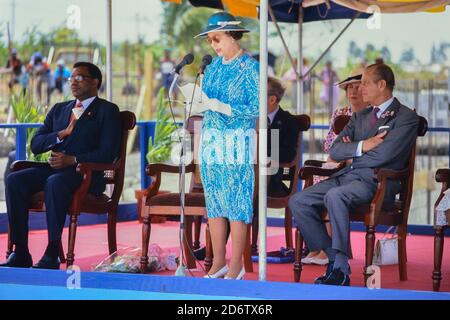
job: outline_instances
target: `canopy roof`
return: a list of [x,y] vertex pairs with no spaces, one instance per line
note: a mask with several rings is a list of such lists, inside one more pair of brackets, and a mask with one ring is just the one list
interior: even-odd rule
[[[351,18],[352,10],[360,11],[365,13],[372,12],[371,6],[377,6],[381,13],[394,13],[431,12],[440,12],[445,11],[445,7],[450,4],[450,0],[380,0],[280,0],[269,0],[269,4],[273,9],[279,22],[298,22],[298,5],[300,4],[305,8],[304,13],[305,15],[304,22],[321,20],[326,19],[334,19]],[[260,0],[188,0],[194,6],[200,6],[226,10],[236,16],[258,18],[258,9],[260,4]],[[166,0],[164,1],[176,2],[180,3],[182,0]]]

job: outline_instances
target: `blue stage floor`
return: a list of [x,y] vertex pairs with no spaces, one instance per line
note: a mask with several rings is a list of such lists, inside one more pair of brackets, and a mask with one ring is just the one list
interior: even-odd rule
[[[392,290],[388,289],[371,290],[357,287],[338,287],[276,282],[242,281],[229,281],[221,279],[209,279],[185,277],[89,272],[82,272],[77,275],[64,271],[0,268],[0,299],[35,299],[44,300],[49,299],[64,300],[75,299],[98,300],[208,300],[265,299],[288,300],[450,300],[450,293],[439,293],[420,291]],[[80,289],[69,289],[68,287],[76,286],[79,284]]]

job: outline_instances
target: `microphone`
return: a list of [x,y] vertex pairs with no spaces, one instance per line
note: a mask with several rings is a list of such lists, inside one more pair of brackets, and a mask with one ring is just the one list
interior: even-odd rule
[[199,69],[199,74],[203,74],[206,68],[212,61],[212,56],[208,54],[204,56],[203,56],[201,65]]
[[174,73],[178,74],[185,65],[188,65],[192,63],[194,59],[194,55],[191,53],[187,53],[189,54],[185,55],[181,62],[175,66],[174,71]]

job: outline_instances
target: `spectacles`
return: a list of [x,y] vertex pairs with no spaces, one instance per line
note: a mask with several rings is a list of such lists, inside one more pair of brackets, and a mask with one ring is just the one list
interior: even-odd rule
[[84,80],[89,78],[93,78],[92,76],[84,75],[75,75],[77,76],[72,76],[68,78],[68,81],[71,82],[80,82],[84,81]]
[[210,38],[208,36],[207,39],[206,39],[209,44],[211,45],[213,42],[218,44],[219,43],[221,42],[221,37],[215,36],[214,36]]

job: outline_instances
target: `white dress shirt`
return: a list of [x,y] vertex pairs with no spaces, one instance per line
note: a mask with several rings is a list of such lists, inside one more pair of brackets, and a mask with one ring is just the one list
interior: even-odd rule
[[[374,108],[378,107],[379,109],[379,111],[377,113],[377,118],[379,119],[380,117],[386,110],[391,104],[394,100],[394,97],[391,97],[391,98],[384,102],[378,106],[373,106]],[[358,157],[362,156],[363,152],[362,151],[363,144],[363,141],[359,141],[356,152],[356,155],[354,156]]]
[[275,110],[268,114],[268,116],[270,123],[269,121],[268,126],[270,126],[272,124],[275,117],[280,108],[279,105]]
[[[93,96],[93,97],[88,98],[82,101],[81,102],[83,110],[83,112],[80,116],[83,114],[96,97],[97,96]],[[57,137],[56,136],[57,141],[57,145],[58,144],[65,140],[63,138],[62,140]],[[79,102],[78,98],[75,102],[75,107]]]

